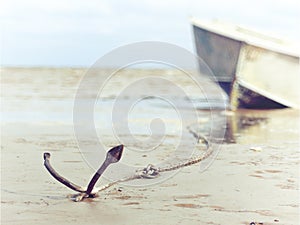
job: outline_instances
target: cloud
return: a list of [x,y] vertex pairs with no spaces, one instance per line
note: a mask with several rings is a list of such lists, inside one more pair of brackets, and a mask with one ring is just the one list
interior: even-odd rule
[[103,1],[99,2],[100,1],[90,0],[87,5],[85,1],[71,1],[67,0],[53,1],[49,0],[45,1],[29,0],[23,1],[11,0],[5,2],[0,12],[2,25],[6,28],[3,30],[8,33],[24,33],[26,34],[31,33],[35,34],[40,33],[45,33],[76,32],[81,32],[110,33],[111,29],[109,28],[114,25],[103,17],[110,17],[111,10],[109,5]]
[[[23,59],[17,55],[25,55],[32,58],[32,64],[37,63],[43,59],[44,65],[53,61],[55,65],[57,57],[51,53],[55,50],[71,62],[73,56],[61,46],[67,46],[71,49],[85,51],[91,54],[90,58],[96,58],[115,47],[127,43],[144,40],[153,40],[166,41],[193,50],[192,35],[188,18],[192,16],[202,19],[211,19],[216,18],[266,31],[295,39],[300,39],[300,32],[298,28],[300,1],[296,0],[256,0],[248,1],[230,0],[226,1],[218,0],[203,1],[185,0],[166,0],[162,1],[144,0],[126,0],[122,1],[112,0],[91,0],[87,1],[79,0],[9,0],[1,2],[0,17],[3,35],[4,51],[6,56],[2,57],[5,63],[12,64],[11,59],[21,64]],[[38,45],[43,46],[44,51],[39,53],[45,57],[33,55],[30,51],[30,45]]]

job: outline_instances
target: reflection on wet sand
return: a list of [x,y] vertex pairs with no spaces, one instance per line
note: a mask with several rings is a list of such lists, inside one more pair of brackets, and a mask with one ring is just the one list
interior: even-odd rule
[[224,140],[225,143],[237,143],[237,140],[240,136],[245,135],[245,136],[252,133],[250,132],[254,132],[256,131],[252,128],[262,126],[269,121],[267,117],[262,117],[259,115],[246,115],[238,111],[236,112],[229,116],[227,116],[227,125]]

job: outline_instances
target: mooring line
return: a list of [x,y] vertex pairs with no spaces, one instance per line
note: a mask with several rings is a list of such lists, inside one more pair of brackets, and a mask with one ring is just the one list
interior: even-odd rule
[[213,150],[209,144],[208,140],[203,136],[199,135],[188,127],[189,132],[197,139],[197,145],[200,141],[206,145],[206,151],[203,155],[191,158],[185,162],[172,165],[164,167],[156,167],[150,163],[147,167],[138,170],[131,176],[125,177],[109,183],[103,186],[98,188],[94,188],[95,184],[109,164],[114,163],[119,161],[121,157],[123,149],[123,145],[116,146],[109,151],[108,152],[105,160],[90,182],[87,189],[75,184],[58,174],[50,164],[50,153],[44,153],[44,164],[50,174],[57,180],[61,183],[73,190],[79,192],[79,194],[72,195],[71,199],[75,201],[80,201],[86,198],[92,198],[96,197],[98,193],[118,183],[130,181],[138,179],[152,179],[158,177],[160,173],[172,171],[178,169],[196,164],[208,158],[213,152]]

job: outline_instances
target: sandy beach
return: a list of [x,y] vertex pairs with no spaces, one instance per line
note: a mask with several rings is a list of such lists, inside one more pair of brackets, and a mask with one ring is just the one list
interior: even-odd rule
[[[43,152],[51,152],[53,166],[61,173],[75,183],[86,185],[94,172],[85,162],[78,148],[72,123],[73,100],[79,83],[87,69],[52,68],[5,68],[1,72],[1,224],[118,224],[246,224],[253,222],[264,224],[296,225],[300,223],[299,212],[299,166],[300,162],[299,139],[299,111],[291,109],[269,110],[239,110],[235,112],[219,112],[227,115],[227,129],[226,138],[217,157],[207,170],[200,172],[197,165],[183,168],[176,175],[165,181],[155,185],[134,187],[120,183],[100,193],[100,197],[76,203],[70,200],[67,196],[75,193],[53,179],[43,166]],[[106,144],[111,147],[117,144],[108,131],[104,138]],[[115,87],[131,79],[129,74],[128,76],[111,84]],[[114,89],[109,87],[106,93],[108,97],[113,95]],[[173,134],[168,142],[176,142],[177,136]],[[142,160],[152,163],[153,158],[146,156]],[[105,184],[108,180],[102,179],[97,185]],[[128,155],[124,149],[124,160],[128,159]],[[205,116],[208,111],[198,109]],[[173,76],[170,70],[166,76]],[[178,82],[188,86],[183,80]],[[164,158],[164,154],[157,156]]]

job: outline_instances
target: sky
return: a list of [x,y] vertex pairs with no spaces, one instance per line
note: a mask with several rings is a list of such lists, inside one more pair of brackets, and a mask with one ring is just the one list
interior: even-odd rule
[[140,41],[162,41],[177,45],[194,52],[193,34],[190,23],[190,16],[204,20],[218,19],[277,35],[282,37],[299,41],[300,37],[299,23],[300,19],[300,0],[294,0],[209,0],[89,0],[1,0],[0,5],[1,44],[0,57],[1,66],[50,66],[61,67],[65,66],[82,67],[89,67],[103,55],[120,46]]

